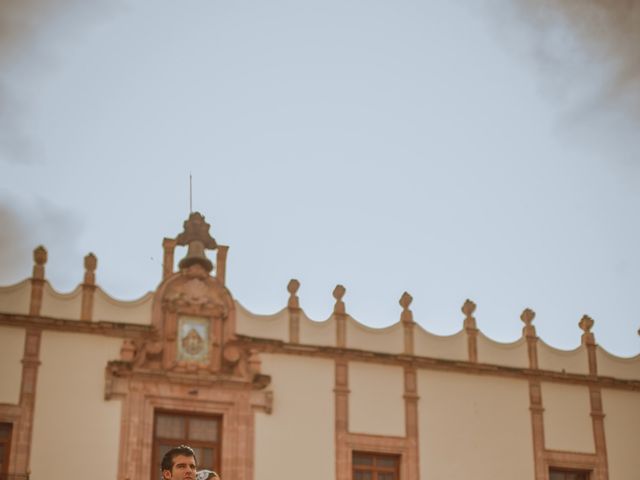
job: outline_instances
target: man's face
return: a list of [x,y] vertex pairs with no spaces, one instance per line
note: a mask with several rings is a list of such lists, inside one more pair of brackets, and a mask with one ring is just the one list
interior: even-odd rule
[[172,471],[166,470],[163,471],[163,478],[166,480],[194,480],[196,475],[196,465],[194,456],[176,455],[173,460]]

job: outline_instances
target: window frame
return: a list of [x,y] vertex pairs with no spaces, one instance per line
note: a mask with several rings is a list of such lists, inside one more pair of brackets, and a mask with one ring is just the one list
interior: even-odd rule
[[2,460],[2,468],[0,468],[0,475],[7,475],[9,471],[9,466],[13,436],[15,431],[14,424],[13,422],[9,422],[1,421],[0,425],[8,425],[8,433],[6,437],[0,437],[0,444],[3,444],[5,447],[4,457]]
[[558,467],[553,466],[549,466],[548,471],[548,478],[551,479],[551,473],[567,473],[580,474],[584,475],[584,479],[580,480],[591,480],[593,471],[592,470],[588,470],[576,468]]
[[[158,479],[155,467],[156,459],[162,462],[158,451],[161,443],[172,443],[174,447],[183,444],[187,445],[193,448],[212,448],[214,452],[214,470],[220,474],[222,470],[223,427],[224,415],[195,411],[187,411],[160,409],[154,409],[153,413],[152,456],[152,466],[151,479],[154,480]],[[194,441],[188,439],[189,431],[189,421],[186,422],[185,429],[186,438],[182,439],[176,439],[157,436],[156,423],[158,415],[165,415],[178,416],[185,419],[196,418],[209,420],[214,419],[218,421],[218,438],[216,442],[209,442],[198,440]],[[200,469],[200,464],[196,466]]]
[[[378,473],[393,473],[394,477],[394,480],[400,480],[400,469],[402,461],[402,455],[395,453],[380,452],[360,450],[355,449],[351,451],[351,478],[355,479],[356,471],[365,472],[371,472],[372,474],[371,480],[378,480]],[[373,460],[371,467],[357,464],[353,460],[356,455],[360,455],[371,456]],[[394,467],[380,467],[376,464],[376,460],[379,458],[390,458],[394,460]]]

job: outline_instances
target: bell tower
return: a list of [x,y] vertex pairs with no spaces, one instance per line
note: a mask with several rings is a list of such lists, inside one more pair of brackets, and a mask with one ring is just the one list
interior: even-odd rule
[[[119,466],[119,479],[155,478],[151,442],[155,415],[159,412],[176,412],[211,415],[222,418],[223,450],[221,469],[224,477],[251,480],[253,476],[250,447],[253,443],[253,410],[271,411],[272,394],[264,388],[270,384],[270,377],[261,373],[259,355],[238,341],[235,330],[236,321],[235,302],[224,282],[227,247],[217,243],[210,233],[210,226],[199,212],[193,212],[183,224],[183,231],[174,238],[165,238],[163,278],[154,295],[151,318],[151,328],[148,337],[140,340],[124,340],[120,359],[111,361],[106,366],[105,399],[123,399],[122,439]],[[175,246],[187,246],[187,255],[178,262],[178,271],[173,271]],[[217,252],[215,265],[207,255],[207,250]]]
[[213,264],[206,256],[205,249],[216,250],[218,246],[215,240],[209,233],[210,226],[199,212],[190,213],[189,219],[184,222],[184,230],[176,238],[176,245],[188,246],[188,251],[186,257],[179,262],[179,268],[182,270],[197,264],[201,266],[207,273],[213,271]]

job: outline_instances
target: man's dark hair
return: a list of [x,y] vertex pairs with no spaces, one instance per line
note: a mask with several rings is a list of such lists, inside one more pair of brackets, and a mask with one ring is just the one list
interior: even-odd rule
[[173,461],[176,456],[181,455],[189,457],[193,457],[195,462],[197,463],[196,456],[194,450],[190,447],[186,445],[180,445],[173,448],[166,452],[162,459],[161,466],[161,471],[167,470],[172,471],[173,465]]

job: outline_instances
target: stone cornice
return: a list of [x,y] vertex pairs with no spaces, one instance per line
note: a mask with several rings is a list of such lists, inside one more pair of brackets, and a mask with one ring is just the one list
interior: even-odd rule
[[320,346],[293,344],[281,341],[247,336],[238,336],[238,341],[248,347],[267,353],[275,353],[306,356],[321,358],[365,362],[460,373],[512,378],[589,386],[596,386],[624,390],[640,391],[640,381],[614,378],[605,376],[598,376],[558,372],[545,370],[504,366],[472,362],[402,354],[392,354],[326,346]]
[[29,327],[44,330],[51,330],[100,335],[121,338],[148,338],[152,336],[153,330],[152,326],[127,323],[123,323],[106,321],[84,321],[63,319],[50,317],[1,313],[0,314],[0,325],[13,326],[27,328]]

